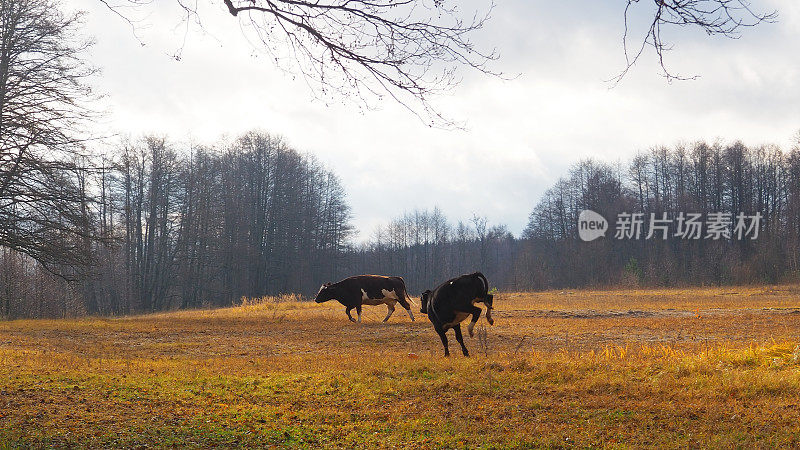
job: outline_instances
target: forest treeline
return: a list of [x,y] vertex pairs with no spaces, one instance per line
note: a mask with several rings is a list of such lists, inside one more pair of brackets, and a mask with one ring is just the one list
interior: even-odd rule
[[[403,275],[411,292],[419,292],[455,275],[481,269],[500,291],[624,285],[657,286],[779,282],[797,279],[800,266],[800,148],[785,153],[775,146],[748,147],[742,144],[659,147],[636,155],[628,163],[612,165],[592,160],[578,162],[533,205],[526,230],[517,238],[503,225],[493,225],[483,216],[453,223],[438,209],[406,213],[376,228],[367,241],[356,245],[345,192],[337,176],[312,157],[290,148],[282,140],[260,131],[214,147],[184,147],[153,137],[127,143],[88,164],[72,164],[57,177],[60,191],[73,193],[63,201],[74,206],[48,220],[66,223],[50,237],[65,255],[45,259],[3,245],[0,263],[0,316],[25,317],[126,313],[235,304],[240,298],[294,292],[312,296],[322,283],[362,273]],[[645,219],[641,239],[615,239],[614,217],[625,212],[674,216],[680,213],[758,213],[762,216],[758,239],[680,239],[671,227],[668,239],[644,239],[649,227]],[[578,238],[578,214],[588,208],[609,219],[607,237],[586,243]],[[35,234],[34,227],[17,234]]]
[[1,264],[2,286],[0,314],[8,317],[80,314],[114,314],[228,304],[241,297],[302,290],[302,286],[334,276],[336,264],[346,249],[351,228],[343,189],[337,177],[312,157],[290,149],[282,140],[255,131],[217,149],[202,148],[177,149],[163,138],[148,138],[125,145],[103,156],[101,164],[74,166],[61,174],[63,187],[85,195],[73,203],[82,228],[60,237],[70,256],[47,266],[20,252],[3,247]]
[[[796,279],[800,270],[800,149],[796,146],[788,154],[776,146],[749,147],[737,142],[727,146],[698,143],[692,146],[660,147],[636,155],[627,165],[619,167],[588,161],[576,165],[547,192],[535,208],[523,236],[523,246],[527,264],[537,268],[528,271],[527,285],[536,288],[555,286],[582,286],[603,284],[630,283],[663,286],[697,284],[772,283]],[[611,221],[621,213],[644,213],[645,225],[642,237],[646,235],[650,214],[674,219],[682,214],[699,213],[704,219],[715,213],[729,214],[732,223],[726,228],[730,231],[736,226],[738,214],[761,216],[757,239],[751,235],[740,239],[734,234],[728,239],[707,239],[705,226],[699,239],[676,238],[677,224],[673,223],[665,241],[658,232],[655,239],[614,239],[614,228],[602,239],[591,242],[582,242],[576,238],[577,215],[584,209],[596,211]]]
[[[449,224],[439,211],[409,213],[378,229],[369,243],[355,252],[354,272],[407,273],[411,291],[421,291],[450,276],[479,268],[500,290],[531,290],[580,287],[714,285],[744,283],[772,283],[797,280],[800,273],[800,147],[786,153],[776,146],[748,147],[739,142],[728,145],[700,143],[657,148],[639,153],[628,162],[613,165],[592,160],[578,162],[543,195],[530,213],[528,225],[517,239],[503,226],[487,227],[485,218],[476,217],[468,223]],[[737,215],[761,216],[756,240],[753,232],[739,240],[734,232],[730,238],[708,239],[703,221],[699,240],[676,237],[678,216],[699,213],[704,221],[713,213],[730,214],[729,233],[735,229]],[[578,215],[587,208],[600,214],[610,222],[605,237],[588,243],[578,238]],[[620,213],[642,213],[643,222],[640,239],[616,239],[615,221]],[[648,240],[650,215],[670,220],[667,239],[658,231]]]
[[[355,266],[359,272],[375,268],[382,272],[410,274],[412,291],[425,289],[454,274],[480,268],[499,289],[514,290],[630,285],[662,286],[749,283],[772,283],[798,279],[800,272],[800,150],[796,147],[787,153],[775,146],[748,147],[739,142],[727,146],[700,142],[690,146],[662,147],[639,153],[629,163],[612,165],[588,159],[574,165],[535,205],[523,234],[517,239],[502,226],[486,227],[486,219],[476,217],[469,223],[448,224],[439,211],[410,213],[377,230],[369,244],[358,251]],[[734,230],[737,215],[761,216],[756,240],[752,233],[743,239],[707,239],[703,228],[700,239],[677,238],[677,216],[698,213],[704,219],[715,213],[730,214],[729,232]],[[586,208],[599,213],[610,222],[606,237],[587,243],[578,238],[578,215]],[[622,213],[641,213],[644,220],[640,239],[615,239],[614,220]],[[666,240],[661,232],[648,240],[650,215],[672,220]]]

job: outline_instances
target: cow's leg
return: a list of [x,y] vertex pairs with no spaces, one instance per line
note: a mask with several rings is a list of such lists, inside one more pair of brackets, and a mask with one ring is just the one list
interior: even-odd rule
[[391,302],[387,302],[386,304],[388,309],[386,317],[383,320],[383,322],[387,322],[395,310],[394,304]]
[[441,340],[444,347],[445,357],[449,357],[450,355],[448,345],[448,340],[445,331],[441,326],[442,325],[435,325],[435,329],[439,336]]
[[353,308],[352,306],[348,306],[347,308],[346,306],[346,313],[350,321],[355,322],[357,321],[352,317],[350,312]]
[[469,356],[469,353],[465,345],[462,334],[460,324],[456,324],[454,328],[455,332],[455,335],[458,342],[461,346],[463,355],[467,357]]
[[357,305],[356,308],[357,313],[358,317],[358,323],[361,323],[362,307],[362,305]]
[[481,309],[473,305],[471,310],[468,312],[472,315],[472,319],[468,326],[468,330],[470,337],[474,337],[474,326],[478,321],[482,311]]
[[407,299],[407,295],[404,291],[398,300],[398,301],[401,305],[407,312],[407,313],[412,321],[416,321],[415,320],[410,304]]

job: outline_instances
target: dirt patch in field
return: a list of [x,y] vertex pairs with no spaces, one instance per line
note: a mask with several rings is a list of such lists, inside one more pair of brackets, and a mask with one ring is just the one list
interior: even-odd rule
[[659,315],[689,315],[689,312],[681,311],[661,312],[628,310],[630,311],[608,311],[586,310],[499,310],[493,313],[496,317],[511,318],[521,318],[525,317],[534,318],[574,318],[578,319],[597,318],[613,318],[636,317],[651,317]]
[[493,313],[496,317],[513,318],[549,318],[582,319],[623,318],[668,317],[688,317],[717,316],[739,316],[749,314],[758,314],[777,315],[788,314],[792,315],[800,314],[800,308],[743,308],[731,309],[715,308],[700,310],[679,310],[670,308],[661,310],[637,310],[617,311],[611,310],[607,311],[599,310],[532,310],[512,309],[498,310]]

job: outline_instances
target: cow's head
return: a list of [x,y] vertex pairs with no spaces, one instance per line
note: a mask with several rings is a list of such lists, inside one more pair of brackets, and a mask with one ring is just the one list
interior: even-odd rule
[[485,296],[484,303],[487,307],[486,312],[486,318],[490,325],[493,325],[494,321],[492,316],[493,304],[493,296],[492,294],[488,294]]
[[326,302],[335,298],[335,287],[332,286],[331,283],[324,283],[320,288],[315,298],[315,302],[318,303]]
[[488,294],[485,296],[484,303],[487,307],[489,309],[493,308],[493,294]]
[[427,311],[428,303],[431,292],[430,290],[427,290],[422,293],[420,301],[421,301],[421,313],[426,314],[427,314]]

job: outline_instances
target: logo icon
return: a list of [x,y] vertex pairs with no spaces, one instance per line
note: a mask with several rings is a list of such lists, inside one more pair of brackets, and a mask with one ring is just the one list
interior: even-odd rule
[[591,210],[582,210],[579,215],[578,220],[578,233],[581,240],[586,241],[592,241],[600,237],[605,237],[605,234],[608,229],[608,223],[604,217],[597,213]]

